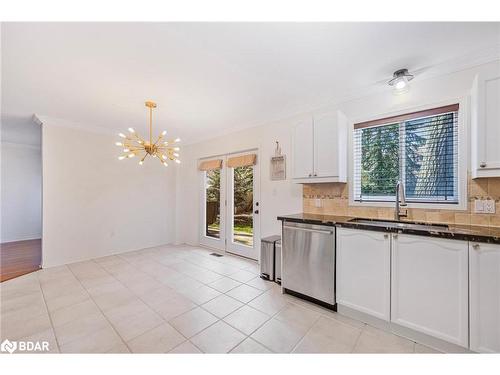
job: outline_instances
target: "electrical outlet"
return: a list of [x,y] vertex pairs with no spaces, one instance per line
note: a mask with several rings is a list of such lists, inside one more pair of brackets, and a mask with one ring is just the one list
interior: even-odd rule
[[484,213],[488,213],[491,214],[495,213],[495,200],[489,199],[483,201],[484,203]]
[[317,208],[321,208],[322,206],[322,200],[320,199],[315,199],[315,207]]
[[484,213],[484,201],[481,199],[475,199],[474,202],[474,213]]

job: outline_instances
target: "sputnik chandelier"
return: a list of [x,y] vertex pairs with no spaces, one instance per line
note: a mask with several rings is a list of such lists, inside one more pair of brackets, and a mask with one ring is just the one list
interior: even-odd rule
[[140,137],[133,128],[129,128],[128,130],[130,134],[126,135],[122,133],[117,134],[125,140],[119,142],[115,142],[116,146],[123,147],[124,155],[119,156],[118,159],[122,160],[126,158],[132,158],[136,156],[142,157],[139,162],[140,166],[149,155],[154,158],[157,158],[165,167],[168,166],[167,161],[175,161],[176,163],[180,163],[178,152],[180,148],[174,145],[180,142],[180,138],[170,141],[163,141],[167,131],[163,131],[158,137],[157,139],[153,144],[152,125],[152,110],[157,107],[157,104],[151,101],[146,101],[145,104],[149,109],[149,142]]

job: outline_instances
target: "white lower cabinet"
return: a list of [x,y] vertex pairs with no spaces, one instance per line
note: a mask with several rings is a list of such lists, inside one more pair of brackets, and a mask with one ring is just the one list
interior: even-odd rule
[[470,271],[470,349],[479,352],[485,352],[500,353],[500,245],[481,243],[470,243],[469,253]]
[[391,321],[397,324],[464,347],[468,347],[468,241],[441,239],[420,236],[395,234],[392,243],[391,310]]
[[381,232],[342,228],[337,228],[336,290],[337,294],[337,303],[387,321],[390,319],[390,234]]

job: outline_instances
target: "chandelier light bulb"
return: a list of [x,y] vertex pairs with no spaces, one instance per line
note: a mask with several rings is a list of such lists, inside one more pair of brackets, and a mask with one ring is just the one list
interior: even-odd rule
[[174,161],[178,164],[179,164],[182,162],[178,159],[177,159]]
[[161,163],[166,167],[168,167],[168,164],[165,162]]
[[125,156],[122,156],[118,157],[118,160],[122,160],[125,159]]
[[115,145],[118,146],[122,146],[124,145],[120,142],[116,142]]
[[128,127],[128,131],[131,133],[135,133],[135,130],[134,129],[130,127],[129,129]]
[[139,165],[143,165],[143,161],[141,161],[143,160],[139,161]]
[[179,154],[178,153],[174,153],[173,154],[175,157],[179,157]]
[[126,153],[130,151],[129,149],[125,149],[122,151]]
[[177,138],[173,141],[176,143],[182,142],[181,141],[181,139],[179,138]]
[[130,153],[128,156],[130,158],[132,158],[136,155],[134,153]]
[[174,151],[178,151],[181,149],[178,147],[173,148]]
[[122,133],[119,133],[118,136],[122,138],[126,138],[126,135]]
[[163,136],[165,136],[167,132],[166,131],[165,129],[161,134]]

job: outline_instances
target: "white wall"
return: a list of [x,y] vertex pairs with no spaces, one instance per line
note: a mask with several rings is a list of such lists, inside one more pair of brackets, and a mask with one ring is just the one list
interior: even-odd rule
[[[199,243],[199,189],[197,162],[199,158],[257,147],[260,151],[261,193],[261,237],[279,233],[279,223],[275,218],[281,214],[297,213],[302,211],[302,186],[291,183],[290,176],[292,156],[290,147],[291,141],[291,129],[299,120],[311,114],[301,114],[281,121],[241,131],[185,147],[182,154],[183,163],[178,175],[178,197],[180,209],[177,213],[178,228],[176,241],[194,244]],[[352,100],[338,102],[326,107],[319,108],[313,113],[318,114],[335,113],[339,109],[352,121],[365,120],[398,111],[435,104],[461,98],[469,95],[473,79],[476,73],[488,64],[424,80],[418,77],[412,82],[410,91],[402,95],[394,95],[392,89],[387,86],[374,90],[372,94]],[[278,182],[269,181],[269,159],[273,152],[275,139],[280,141],[283,153],[287,155],[287,180]]]
[[59,120],[43,119],[42,133],[43,189],[43,266],[47,267],[139,249],[151,247],[174,242],[175,230],[175,177],[174,164],[166,168],[155,159],[149,159],[140,167],[137,159],[118,161],[119,149],[113,144],[117,139],[110,134],[97,133],[69,127],[62,127]]
[[6,142],[2,141],[1,146],[1,217],[2,222],[0,243],[15,241],[41,238],[42,231],[41,218],[41,202],[42,172],[40,147],[31,145]]

